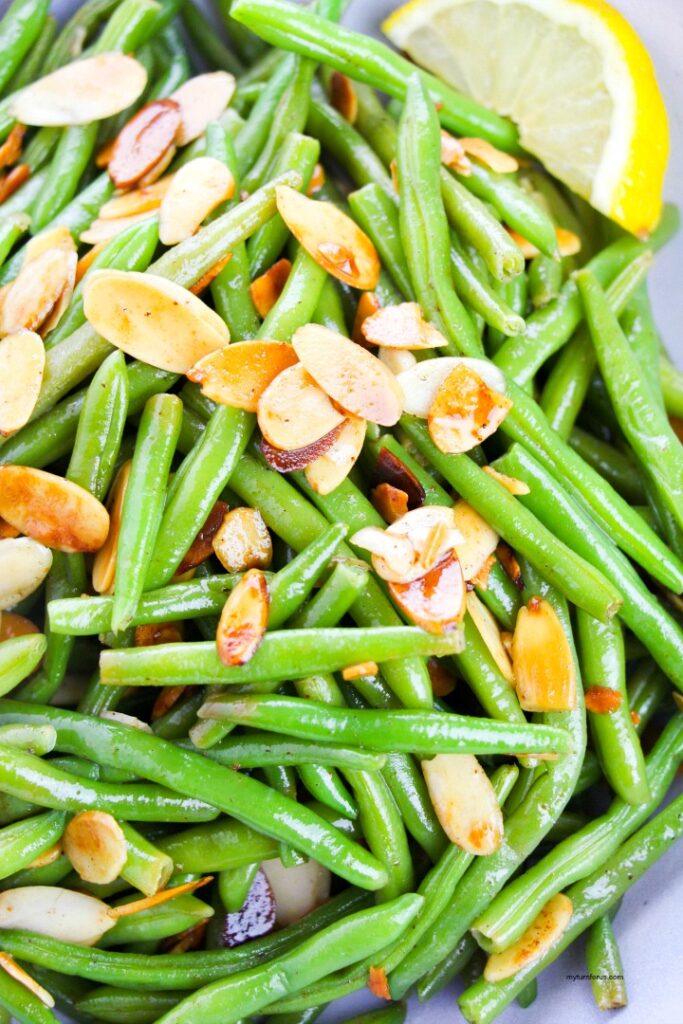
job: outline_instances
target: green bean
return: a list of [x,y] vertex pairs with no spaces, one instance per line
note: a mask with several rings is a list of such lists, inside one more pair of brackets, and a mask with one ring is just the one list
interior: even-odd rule
[[0,691],[3,695],[11,690],[29,676],[36,669],[43,657],[47,648],[47,641],[44,634],[28,634],[7,639],[0,643]]
[[49,1007],[23,983],[17,980],[4,969],[0,973],[0,1006],[9,1013],[9,1019],[25,1024],[57,1024],[58,1019]]
[[13,0],[0,23],[0,91],[4,88],[42,32],[47,14],[49,3],[45,0]]
[[19,214],[15,213],[8,216],[0,226],[0,267],[4,263],[9,253],[15,244],[22,236],[28,228],[30,224],[30,218],[23,214]]
[[116,351],[106,359],[96,373],[87,391],[79,418],[73,450],[66,477],[91,492],[101,502],[109,489],[123,434],[128,410],[128,379],[125,361],[122,352]]
[[238,76],[243,69],[242,63],[222,41],[216,32],[215,28],[208,20],[202,11],[190,1],[181,6],[181,17],[182,23],[193,43],[211,67],[221,69]]
[[[344,296],[340,283],[329,275],[323,286],[318,304],[313,315],[313,322],[346,336],[348,332],[344,303]],[[381,271],[380,282],[375,292],[379,302],[384,303],[387,292],[388,281],[385,274]]]
[[398,1003],[383,1009],[361,1014],[347,1019],[343,1024],[404,1024],[406,1017],[407,1007],[402,1003]]
[[661,405],[663,400],[659,375],[659,361],[662,344],[654,320],[647,285],[643,284],[636,292],[627,306],[621,319],[622,327],[631,348],[635,353],[642,371],[649,383],[655,400]]
[[462,651],[454,656],[453,660],[458,672],[464,679],[485,711],[494,719],[514,723],[525,723],[525,718],[514,690],[497,665],[470,615],[466,614],[464,621],[465,643]]
[[307,132],[319,139],[326,153],[330,154],[347,172],[358,189],[373,182],[392,198],[395,194],[390,176],[374,150],[348,120],[321,97],[314,95],[309,104],[307,124]]
[[398,210],[390,196],[379,184],[371,183],[358,190],[349,194],[348,201],[355,220],[369,236],[375,245],[382,261],[405,300],[414,300],[414,293],[404,254],[400,233]]
[[26,750],[39,756],[52,752],[56,743],[56,732],[51,726],[34,726],[26,724],[18,726],[12,725],[0,727],[0,743]]
[[292,55],[280,55],[280,59],[251,110],[249,117],[235,140],[235,146],[238,170],[242,176],[251,166],[256,157],[262,150],[268,136],[275,110],[296,68],[296,57]]
[[596,919],[589,929],[586,945],[586,965],[597,1007],[601,1010],[617,1009],[626,1006],[628,1002],[620,952],[609,912]]
[[468,931],[460,941],[429,975],[421,979],[417,986],[417,993],[421,1002],[426,1002],[445,987],[466,969],[473,956],[478,950],[477,944]]
[[0,876],[4,879],[18,871],[25,869],[59,840],[66,826],[66,815],[60,811],[50,811],[7,826],[0,830]]
[[60,129],[45,127],[38,130],[26,147],[22,154],[22,162],[28,166],[32,174],[41,168],[48,160],[58,142]]
[[357,113],[354,125],[359,133],[367,140],[386,167],[390,166],[391,161],[395,156],[397,130],[396,123],[388,112],[374,89],[356,79],[353,84],[357,102]]
[[[160,940],[177,934],[213,916],[213,910],[209,905],[190,894],[181,894],[159,905],[145,908],[127,916],[120,917],[114,926],[100,938],[98,945],[103,948],[125,945],[142,941]],[[138,898],[137,895],[125,899],[116,905],[122,905]]]
[[15,93],[32,83],[36,79],[46,73],[45,69],[49,54],[54,50],[54,43],[57,30],[57,21],[52,15],[46,15],[40,33],[22,62],[6,85],[4,90],[6,94]]
[[473,314],[477,314],[491,327],[500,331],[507,336],[525,333],[526,327],[525,320],[501,301],[496,292],[478,272],[469,255],[453,234],[451,250],[451,267],[456,289],[461,299],[469,308]]
[[635,460],[628,455],[599,438],[594,437],[578,427],[574,427],[567,441],[575,451],[602,476],[627,500],[632,504],[645,502],[645,492]]
[[683,374],[674,367],[665,355],[660,355],[659,364],[660,382],[665,406],[668,413],[679,418],[683,418]]
[[528,271],[529,297],[534,308],[542,307],[558,297],[564,278],[562,263],[543,254],[540,254],[532,259]]
[[91,1015],[99,1021],[110,1021],[114,1024],[152,1024],[164,1013],[174,1007],[181,997],[188,993],[170,992],[141,993],[132,990],[103,986],[88,993],[75,1004],[77,1012]]
[[295,330],[303,324],[311,320],[318,305],[327,276],[326,271],[310,257],[303,247],[299,247],[283,291],[277,303],[272,307],[261,326],[258,337],[290,341]]
[[302,606],[298,612],[290,619],[289,625],[293,628],[312,628],[314,624],[318,628],[325,628],[339,622],[349,610],[364,588],[368,579],[368,570],[351,562],[340,561],[335,565],[331,574],[308,603]]
[[511,175],[497,174],[472,160],[470,173],[466,176],[459,175],[460,182],[478,198],[490,204],[499,214],[504,221],[551,259],[556,259],[558,255],[555,228],[553,222],[540,205],[520,187]]
[[52,49],[44,70],[46,74],[74,60],[79,56],[83,44],[102,19],[110,15],[116,5],[116,0],[88,0],[74,13],[64,25]]
[[248,895],[259,869],[259,862],[253,862],[221,871],[218,876],[217,885],[220,898],[225,910],[229,913],[235,913],[242,908]]
[[166,886],[174,870],[173,861],[167,854],[157,848],[127,822],[121,820],[118,825],[122,830],[126,845],[126,861],[119,874],[123,879],[146,895],[152,895]]
[[200,825],[162,838],[157,841],[158,848],[172,859],[177,870],[186,873],[198,873],[231,870],[272,858],[277,856],[278,844],[273,840],[234,820],[222,818],[206,826]]

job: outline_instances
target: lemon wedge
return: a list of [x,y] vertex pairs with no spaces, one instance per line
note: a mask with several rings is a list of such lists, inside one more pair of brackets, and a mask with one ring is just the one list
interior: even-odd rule
[[541,160],[551,172],[600,211],[637,235],[652,231],[661,214],[663,182],[669,147],[667,116],[650,57],[631,25],[604,0],[411,0],[386,19],[382,28],[391,41],[419,64],[488,107],[517,122],[523,147]]

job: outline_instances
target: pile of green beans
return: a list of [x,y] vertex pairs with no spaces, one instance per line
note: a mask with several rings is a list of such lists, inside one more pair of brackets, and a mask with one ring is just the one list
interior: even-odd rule
[[[91,556],[55,548],[45,580],[14,606],[0,602],[0,1021],[55,1024],[57,1011],[82,1024],[312,1024],[334,1000],[367,988],[390,1001],[346,1020],[348,1024],[405,1024],[413,994],[426,1001],[460,977],[460,1010],[470,1024],[490,1024],[515,998],[524,1008],[536,999],[538,974],[585,931],[587,972],[600,1010],[627,1004],[617,913],[624,893],[683,834],[683,798],[668,800],[683,754],[683,683],[683,375],[670,361],[656,327],[646,284],[653,257],[678,229],[678,212],[668,204],[650,238],[629,237],[521,152],[516,126],[378,42],[342,26],[344,0],[213,0],[210,13],[193,0],[86,0],[63,25],[49,12],[49,0],[13,0],[0,21],[0,145],[15,127],[11,101],[31,83],[79,58],[114,51],[136,55],[149,78],[133,107],[100,123],[26,129],[19,158],[29,178],[0,205],[0,289],[17,278],[33,235],[63,226],[84,257],[82,237],[115,191],[97,156],[144,103],[166,98],[197,73],[222,70],[236,79],[229,107],[196,140],[172,153],[168,174],[204,155],[229,168],[235,190],[192,235],[172,247],[161,244],[159,210],[147,209],[94,252],[55,327],[45,331],[45,367],[38,399],[24,427],[0,438],[0,466],[23,466],[57,475],[113,509],[116,481],[126,471],[110,587],[97,593]],[[345,213],[365,234],[378,255],[377,306],[417,303],[442,347],[416,354],[488,360],[512,404],[497,433],[466,453],[447,454],[437,446],[426,419],[405,413],[392,428],[369,422],[359,459],[336,489],[321,495],[301,470],[281,474],[268,462],[253,413],[214,402],[184,376],[128,357],[95,331],[85,315],[84,293],[94,270],[150,272],[188,290],[222,263],[200,297],[227,325],[232,343],[256,339],[289,344],[298,329],[316,323],[356,341],[366,295],[329,270],[289,229],[276,204],[281,184]],[[377,491],[397,465],[411,506],[470,507],[496,536],[457,629],[440,633],[418,628],[353,539],[358,530],[387,527]],[[273,545],[262,571],[268,593],[267,621],[259,647],[243,664],[224,664],[216,642],[220,616],[251,564],[227,572],[211,542],[221,504],[257,510]],[[528,711],[516,689],[518,615],[540,599],[550,605],[576,680],[576,702],[555,710]],[[478,759],[503,824],[502,842],[486,856],[459,845],[427,762],[455,756]],[[72,943],[46,913],[33,930],[13,926],[4,901],[21,888],[44,904],[55,888],[101,900],[118,919],[90,948]],[[549,900],[562,892],[573,904],[568,926],[504,981],[487,981],[485,959],[519,944]],[[501,175],[472,155],[469,175],[442,164],[442,131],[478,138],[520,159],[519,171]],[[114,873],[88,875],[72,844],[83,812],[118,838],[120,858]],[[250,285],[286,257],[292,267],[266,313]],[[263,892],[273,924],[230,947]],[[5,967],[8,955],[53,996],[55,1010]],[[574,232],[581,247],[576,256],[559,258],[557,229]],[[302,900],[300,920],[286,917],[292,895]],[[0,519],[0,556],[13,537]],[[200,889],[162,896],[183,882]],[[526,260],[517,236],[536,247]]]

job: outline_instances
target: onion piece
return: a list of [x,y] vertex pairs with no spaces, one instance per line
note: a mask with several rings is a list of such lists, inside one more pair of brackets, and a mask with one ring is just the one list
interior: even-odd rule
[[268,880],[275,899],[276,923],[279,927],[284,927],[300,919],[322,904],[330,895],[331,876],[329,870],[316,861],[311,860],[291,868],[285,867],[279,859],[265,861],[262,865],[262,869]]

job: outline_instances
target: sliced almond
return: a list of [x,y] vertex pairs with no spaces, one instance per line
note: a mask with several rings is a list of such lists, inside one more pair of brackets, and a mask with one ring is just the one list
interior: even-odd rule
[[28,422],[35,407],[41,388],[45,363],[45,348],[39,335],[31,331],[24,330],[5,336],[0,342],[0,433],[6,436],[21,428]]
[[5,175],[0,176],[0,206],[28,180],[31,174],[30,167],[26,164],[18,164]]
[[364,677],[373,677],[379,675],[379,667],[374,661],[369,661],[348,666],[342,669],[342,678],[347,681]]
[[55,1001],[52,995],[41,985],[22,967],[8,954],[4,952],[0,952],[0,967],[8,974],[30,991],[46,1006],[51,1008],[55,1006]]
[[107,813],[95,810],[90,810],[76,814],[67,825],[63,839],[64,851],[78,875],[85,881],[97,884],[109,884],[118,877],[127,860],[127,844],[122,830],[115,818]]
[[181,118],[180,106],[171,99],[160,99],[148,103],[131,118],[121,130],[117,136],[107,168],[110,177],[118,188],[126,188],[136,184],[158,163],[173,146]]
[[176,686],[166,686],[162,687],[154,703],[151,713],[151,721],[154,722],[163,716],[174,707],[188,688],[182,685]]
[[287,451],[276,448],[262,438],[260,447],[266,461],[279,472],[287,473],[303,469],[325,454],[335,443],[344,427],[345,422],[335,427],[321,438],[302,448]]
[[484,360],[462,357],[439,357],[418,362],[410,369],[399,374],[397,379],[405,397],[404,412],[426,419],[439,389],[452,371],[461,365],[469,367],[491,388],[501,393],[505,392],[505,380],[501,372],[492,364]]
[[51,249],[58,249],[67,253],[76,252],[76,247],[71,234],[68,228],[60,225],[46,230],[33,237],[27,244],[25,248],[24,265],[34,260],[43,253]]
[[450,552],[422,576],[407,583],[388,582],[389,592],[394,600],[413,623],[430,633],[441,634],[455,630],[464,617],[466,590],[461,568],[454,553]]
[[289,229],[313,259],[335,277],[360,290],[373,290],[379,281],[380,263],[378,255],[372,242],[353,220],[330,203],[320,203],[305,196],[287,186],[278,186],[276,191],[278,210]]
[[604,686],[594,685],[586,688],[585,693],[585,698],[586,710],[594,714],[610,714],[619,709],[623,701],[622,695],[619,691]]
[[25,886],[6,890],[0,894],[0,928],[23,929],[63,941],[85,946],[93,946],[116,922],[116,918],[108,905],[95,897],[74,890],[53,886]]
[[108,242],[122,232],[135,225],[150,218],[149,212],[142,212],[125,217],[106,219],[96,219],[91,224],[80,236],[80,242],[95,246]]
[[409,511],[408,495],[405,491],[387,483],[381,483],[371,491],[371,500],[374,507],[388,524],[395,522]]
[[106,220],[132,216],[143,213],[148,213],[158,209],[174,179],[174,175],[169,175],[150,185],[116,195],[101,206],[97,217]]
[[179,566],[176,575],[182,575],[201,564],[213,554],[213,539],[223,521],[225,516],[229,511],[229,507],[226,502],[220,500],[215,503],[204,524],[192,543]]
[[8,523],[0,516],[0,540],[17,537],[20,535],[20,531],[15,528]]
[[76,272],[75,279],[77,285],[80,282],[103,250],[106,246],[106,242],[99,242],[91,247],[78,261],[76,268]]
[[365,437],[367,424],[364,419],[354,416],[350,416],[345,419],[334,442],[326,451],[307,466],[304,471],[307,482],[315,492],[322,495],[329,494],[339,486],[348,475],[360,455]]
[[335,408],[325,392],[308,373],[300,362],[285,369],[268,385],[259,398],[257,408],[258,423],[263,435],[270,444],[279,449],[290,450],[302,448],[315,442],[344,421],[344,415]]
[[180,124],[176,136],[176,144],[183,147],[203,134],[210,122],[217,120],[223,114],[231,99],[235,89],[235,78],[225,71],[216,71],[195,76],[187,81],[171,94],[171,98],[179,105],[181,116]]
[[372,482],[377,485],[387,483],[403,491],[407,494],[410,509],[421,507],[425,501],[425,491],[419,480],[403,461],[387,448],[381,447],[372,472]]
[[47,547],[27,537],[0,539],[0,611],[13,607],[35,592],[45,579],[52,565],[52,553]]
[[19,92],[9,108],[13,118],[25,125],[62,127],[76,125],[84,125],[107,118],[124,110],[136,101],[144,90],[147,80],[147,73],[143,65],[132,57],[118,53],[103,53],[68,64],[38,80]]
[[358,113],[358,102],[356,93],[351,78],[336,70],[331,73],[329,87],[330,103],[349,123],[354,124]]
[[534,597],[518,612],[513,640],[512,657],[515,679],[520,704],[525,711],[571,711],[576,705],[576,676],[573,656],[564,630],[552,605],[543,598]]
[[314,167],[306,193],[310,197],[314,196],[325,184],[326,180],[325,170],[321,163],[316,163]]
[[39,628],[29,619],[17,613],[9,612],[4,612],[0,618],[0,642],[9,639],[20,636],[39,633]]
[[197,280],[189,287],[192,294],[197,295],[201,294],[221,272],[232,258],[232,253],[228,253],[211,267]]
[[139,187],[144,188],[151,186],[161,179],[167,169],[175,157],[177,150],[176,145],[170,145],[159,158],[146,172],[137,182]]
[[280,927],[284,927],[301,919],[321,905],[330,897],[331,873],[317,861],[309,860],[304,864],[286,868],[279,859],[264,861],[262,868],[270,885],[275,900],[276,914],[276,924]]
[[264,319],[278,300],[286,284],[291,268],[290,260],[283,258],[274,263],[268,270],[253,281],[248,289],[253,303],[260,317]]
[[458,141],[464,152],[468,155],[473,157],[496,173],[503,174],[515,173],[519,168],[519,163],[513,156],[498,149],[489,142],[481,138],[475,137],[461,137]]
[[84,287],[84,312],[91,325],[109,342],[128,354],[161,369],[183,374],[204,356],[229,343],[229,331],[223,320],[199,298],[186,289],[164,278],[148,273],[130,272],[106,269],[92,272]]
[[52,473],[26,466],[4,465],[0,467],[0,515],[26,535],[50,547],[67,552],[93,552],[101,548],[107,537],[109,526],[109,516],[104,506],[88,491],[76,484]]
[[214,401],[251,412],[256,412],[261,395],[282,371],[296,363],[298,359],[291,346],[282,342],[266,340],[251,340],[233,344],[207,355],[187,371],[188,378],[200,385],[203,393]]
[[522,575],[521,568],[517,559],[511,549],[504,542],[500,542],[497,547],[496,552],[497,557],[506,573],[520,592],[524,590],[524,582]]
[[226,514],[220,527],[213,539],[213,548],[220,562],[229,573],[241,572],[253,568],[267,569],[272,560],[273,551],[271,536],[260,512],[252,508],[240,507],[232,510]]
[[22,149],[23,139],[26,132],[26,126],[22,124],[15,124],[7,137],[0,146],[0,168],[10,166],[16,163],[21,155]]
[[40,867],[44,867],[56,862],[62,855],[63,851],[62,840],[60,839],[32,861],[28,867],[32,869]]
[[77,254],[75,250],[70,253],[66,253],[66,280],[60,296],[42,325],[41,329],[43,334],[46,335],[57,326],[70,304],[76,284],[77,262]]
[[469,591],[466,598],[467,610],[478,632],[501,673],[514,686],[514,675],[511,660],[503,643],[498,625],[494,616],[474,592]]
[[366,341],[373,345],[394,349],[420,350],[443,347],[447,342],[441,333],[424,319],[420,306],[413,302],[406,302],[396,305],[383,307],[363,322],[362,331]]
[[471,175],[472,171],[472,167],[461,142],[446,131],[441,129],[441,162],[446,166],[451,168],[461,175],[466,176]]
[[[380,577],[388,582],[409,583],[421,577],[447,554],[453,552],[462,538],[456,527],[452,507],[432,505],[410,511],[384,530],[373,527],[367,527],[358,532],[351,538],[351,542],[371,552],[373,566]],[[436,547],[431,543],[434,537],[434,530],[439,527],[440,541]],[[425,557],[428,544],[431,548],[429,558]]]
[[379,966],[370,966],[368,970],[368,989],[376,998],[391,1001],[391,994],[386,973],[383,967]]
[[216,635],[216,642],[219,659],[225,665],[242,665],[249,661],[260,645],[267,629],[270,600],[266,577],[259,569],[250,569],[242,578],[229,595],[222,610]]
[[135,626],[134,631],[133,646],[140,647],[156,646],[171,643],[178,643],[183,640],[184,634],[182,622],[167,622],[163,623],[148,623]]
[[[581,249],[581,240],[575,233],[561,228],[556,228],[556,233],[559,255],[565,257],[576,255]],[[507,230],[515,243],[521,251],[525,259],[532,259],[539,255],[540,251],[538,248],[517,232],[508,227]]]
[[408,350],[381,348],[378,353],[378,357],[396,377],[401,373],[411,369],[418,363],[412,351]]
[[366,347],[366,340],[363,334],[362,328],[366,319],[376,313],[381,307],[380,303],[375,293],[371,291],[367,291],[362,293],[357,304],[351,336],[354,342]]
[[472,369],[461,364],[452,371],[440,387],[428,414],[428,427],[431,438],[440,450],[447,453],[461,453],[471,450],[495,432],[508,413],[513,403],[506,396],[494,390]]
[[530,493],[530,488],[526,483],[516,478],[508,476],[498,471],[492,466],[488,465],[483,467],[484,471],[508,490],[512,495],[525,495]]
[[464,499],[459,499],[453,507],[453,511],[456,527],[462,535],[462,539],[455,547],[462,567],[465,580],[469,581],[479,573],[489,557],[495,552],[499,541],[498,535],[480,515]]
[[208,215],[222,203],[234,194],[235,184],[233,176],[225,164],[211,156],[201,156],[187,163],[176,172],[161,202],[159,226],[159,238],[163,245],[174,245],[193,235]]
[[388,531],[377,527],[364,527],[349,538],[352,544],[371,553],[373,566],[383,580],[401,582],[417,578],[424,571],[418,562],[415,550],[407,537],[391,535]]
[[430,797],[440,823],[451,842],[473,855],[485,856],[493,853],[500,847],[503,837],[503,815],[493,787],[488,777],[475,757],[467,754],[441,754],[429,760],[423,760],[421,764]]
[[77,258],[75,252],[67,253],[60,249],[51,248],[46,250],[24,265],[8,289],[0,310],[0,334],[9,334],[23,329],[36,330],[42,326],[59,300],[63,292],[75,278]]
[[125,494],[132,465],[131,461],[127,461],[120,468],[111,486],[107,504],[110,517],[109,529],[105,543],[97,553],[93,562],[92,575],[92,581],[93,589],[99,594],[109,594],[113,588],[115,575],[117,552]]
[[519,939],[505,950],[490,955],[484,969],[484,978],[489,982],[497,982],[513,976],[526,967],[538,961],[560,938],[569,924],[573,911],[571,900],[563,893],[558,893],[547,902],[533,922]]

